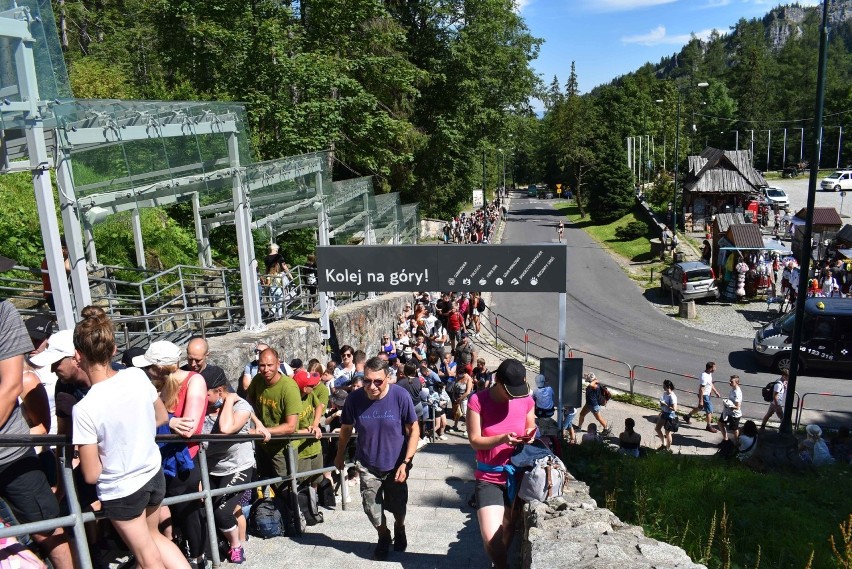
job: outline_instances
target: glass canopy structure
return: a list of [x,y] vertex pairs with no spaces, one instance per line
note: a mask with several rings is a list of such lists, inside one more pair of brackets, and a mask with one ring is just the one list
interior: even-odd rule
[[[416,205],[401,206],[398,194],[375,195],[371,177],[332,182],[327,151],[252,163],[244,107],[238,103],[208,102],[93,100],[73,99],[49,0],[0,0],[0,173],[32,171],[46,256],[60,328],[72,328],[76,311],[91,302],[87,269],[98,265],[92,226],[122,211],[130,211],[138,266],[144,268],[145,258],[139,210],[182,202],[192,203],[200,266],[212,266],[208,234],[213,228],[228,224],[236,227],[246,330],[262,329],[258,292],[253,230],[263,230],[270,238],[292,229],[317,226],[319,244],[416,243],[419,225]],[[67,286],[50,172],[55,171],[71,268],[71,292]],[[328,334],[327,307],[321,294],[320,307],[323,333]]]

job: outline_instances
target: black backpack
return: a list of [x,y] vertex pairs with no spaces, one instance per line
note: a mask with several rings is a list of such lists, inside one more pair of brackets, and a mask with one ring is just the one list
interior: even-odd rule
[[319,511],[317,492],[311,485],[305,485],[298,490],[297,496],[300,516],[304,521],[304,525],[309,526],[313,526],[324,522],[324,518],[323,513]]
[[774,380],[765,385],[762,389],[762,397],[765,402],[769,402],[773,401],[774,395],[774,386],[778,382]]
[[248,528],[251,535],[265,539],[281,536],[285,534],[285,525],[278,505],[275,499],[271,498],[263,498],[254,502],[249,515]]

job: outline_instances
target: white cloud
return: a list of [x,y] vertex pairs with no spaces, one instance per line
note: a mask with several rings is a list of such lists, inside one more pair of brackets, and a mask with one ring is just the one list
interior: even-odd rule
[[[624,44],[636,44],[648,46],[663,45],[684,45],[689,42],[691,38],[691,34],[668,35],[665,26],[660,25],[648,32],[648,33],[622,37],[620,41]],[[706,29],[694,33],[696,37],[702,40],[707,40],[712,32],[712,29]]]
[[514,0],[514,8],[516,13],[521,13],[528,5],[532,3],[533,0]]
[[597,11],[605,11],[609,12],[616,11],[627,11],[677,2],[679,0],[595,0],[593,9]]
[[707,0],[706,4],[705,4],[699,8],[717,8],[727,6],[731,4],[732,0]]

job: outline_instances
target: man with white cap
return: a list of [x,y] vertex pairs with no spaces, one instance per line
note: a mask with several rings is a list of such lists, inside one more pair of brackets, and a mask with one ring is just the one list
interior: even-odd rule
[[62,330],[52,334],[48,340],[46,349],[39,353],[30,357],[30,362],[40,368],[49,370],[56,374],[58,380],[54,389],[54,398],[56,406],[57,434],[70,434],[71,428],[71,415],[73,406],[85,396],[91,386],[88,376],[80,368],[74,358],[73,330]]
[[[57,518],[60,514],[58,503],[49,485],[33,448],[25,447],[0,447],[0,495],[14,512],[19,522],[25,523]],[[23,417],[18,399],[22,391],[24,356],[32,350],[32,345],[20,315],[15,307],[7,300],[0,300],[0,435],[29,435],[29,429]],[[48,555],[55,569],[73,569],[71,554],[64,528],[59,528],[55,530],[30,534],[34,541]],[[16,263],[5,257],[0,257],[0,272],[10,270]]]

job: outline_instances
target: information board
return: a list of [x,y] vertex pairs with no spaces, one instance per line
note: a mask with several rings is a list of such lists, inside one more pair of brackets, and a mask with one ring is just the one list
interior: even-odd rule
[[317,248],[317,282],[319,290],[331,292],[402,292],[460,290],[490,292],[567,292],[567,247],[563,244],[515,245],[449,245],[445,245],[355,246],[322,246]]

